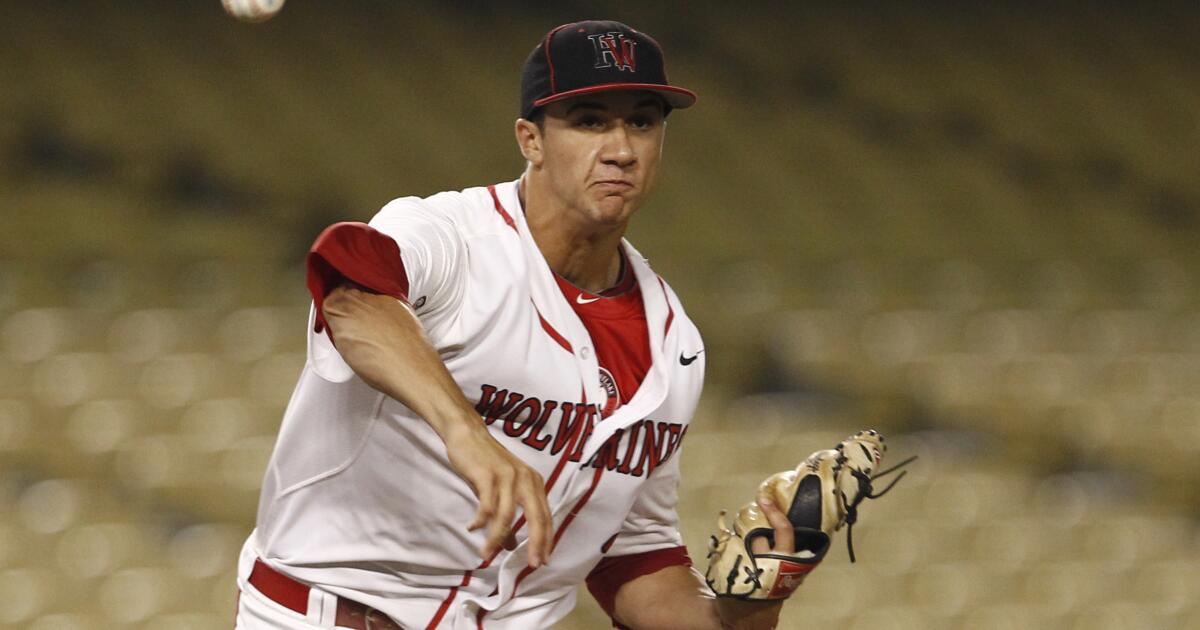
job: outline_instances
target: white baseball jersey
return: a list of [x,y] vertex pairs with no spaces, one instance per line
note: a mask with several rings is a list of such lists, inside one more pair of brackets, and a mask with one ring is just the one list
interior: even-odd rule
[[546,478],[557,543],[547,566],[528,570],[524,525],[516,533],[518,545],[484,566],[478,554],[486,533],[465,530],[479,505],[469,485],[451,469],[444,444],[428,424],[402,404],[368,386],[354,374],[325,334],[314,332],[310,316],[307,361],[286,412],[263,485],[256,526],[245,547],[238,577],[243,591],[255,556],[297,580],[378,609],[408,628],[532,629],[549,627],[573,608],[576,588],[604,555],[625,555],[682,545],[676,513],[680,445],[701,393],[704,370],[701,337],[674,294],[627,241],[621,244],[643,294],[653,364],[635,395],[608,417],[599,416],[606,399],[592,342],[530,234],[514,182],[419,198],[399,198],[383,208],[369,224],[397,242],[408,282],[408,296],[431,341],[466,397],[475,402],[493,437]]

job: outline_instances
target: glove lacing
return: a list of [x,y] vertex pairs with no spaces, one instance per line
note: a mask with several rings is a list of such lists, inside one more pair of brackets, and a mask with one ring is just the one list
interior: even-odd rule
[[[856,559],[853,547],[852,536],[853,526],[857,519],[858,505],[867,499],[876,499],[886,494],[909,472],[904,470],[881,491],[873,494],[873,481],[899,470],[919,457],[914,455],[891,467],[872,476],[866,474],[852,467],[848,469],[858,482],[859,486],[856,498],[852,503],[847,501],[845,493],[838,490],[839,496],[846,514],[847,534],[847,544],[850,561],[854,563]],[[839,465],[844,465],[846,458],[843,454],[839,459]]]

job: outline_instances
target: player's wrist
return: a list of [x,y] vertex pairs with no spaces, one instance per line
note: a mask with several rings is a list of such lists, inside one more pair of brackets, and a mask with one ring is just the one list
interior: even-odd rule
[[748,630],[771,629],[775,628],[780,616],[784,600],[745,600],[721,597],[715,600],[716,609],[724,629],[731,630]]
[[426,419],[448,446],[478,439],[488,432],[478,413],[471,409],[469,410],[455,410],[442,414],[436,414]]

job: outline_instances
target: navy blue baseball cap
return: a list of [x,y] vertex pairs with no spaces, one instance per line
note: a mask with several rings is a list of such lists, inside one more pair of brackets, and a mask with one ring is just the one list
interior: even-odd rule
[[664,99],[667,110],[690,107],[696,100],[696,94],[682,87],[670,85],[667,78],[662,49],[653,38],[619,22],[591,20],[564,24],[550,30],[528,57],[523,67],[521,91],[521,117],[528,119],[540,108],[549,103],[579,95],[615,90],[644,90],[656,93]]

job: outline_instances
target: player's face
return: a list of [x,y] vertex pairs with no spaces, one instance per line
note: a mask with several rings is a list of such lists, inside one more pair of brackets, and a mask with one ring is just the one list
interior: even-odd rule
[[542,168],[548,177],[552,192],[569,209],[583,213],[585,219],[600,225],[616,225],[626,221],[648,196],[656,181],[665,132],[663,105],[659,97],[649,92],[615,91],[577,97],[547,105],[542,141]]

